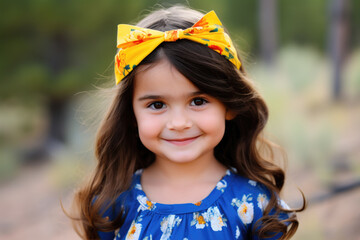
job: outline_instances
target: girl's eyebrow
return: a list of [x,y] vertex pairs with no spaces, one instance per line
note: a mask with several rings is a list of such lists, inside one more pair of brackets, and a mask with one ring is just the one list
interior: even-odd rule
[[193,93],[189,94],[190,97],[200,95],[205,93],[201,91],[194,91],[196,92],[191,92]]
[[146,95],[144,96],[143,96],[137,99],[139,100],[137,101],[150,100],[163,99],[163,97],[159,95]]
[[[152,95],[148,94],[150,95],[145,95],[141,97],[138,98],[138,101],[149,100],[163,99],[167,97],[166,96],[160,95]],[[194,91],[196,92],[192,92],[187,96],[191,97],[203,94],[205,94],[201,91]]]

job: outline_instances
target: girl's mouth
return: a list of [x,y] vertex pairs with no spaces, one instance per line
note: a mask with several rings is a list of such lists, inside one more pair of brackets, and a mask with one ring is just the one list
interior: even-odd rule
[[175,145],[179,146],[183,146],[191,143],[196,140],[199,136],[195,136],[197,137],[186,138],[180,139],[164,139],[168,142]]

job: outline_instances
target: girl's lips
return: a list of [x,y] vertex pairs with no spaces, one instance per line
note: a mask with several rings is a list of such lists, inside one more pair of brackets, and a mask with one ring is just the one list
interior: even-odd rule
[[164,139],[168,142],[178,146],[183,146],[188,144],[196,140],[199,136],[195,136],[197,137],[188,138],[180,139]]

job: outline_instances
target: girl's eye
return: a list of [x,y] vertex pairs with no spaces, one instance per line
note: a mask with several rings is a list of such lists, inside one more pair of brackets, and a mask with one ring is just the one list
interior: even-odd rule
[[191,103],[192,106],[200,106],[206,104],[208,101],[203,98],[197,97],[199,98],[194,98]]
[[152,109],[157,110],[161,109],[165,107],[165,104],[161,102],[154,102],[152,103],[148,106],[148,107]]

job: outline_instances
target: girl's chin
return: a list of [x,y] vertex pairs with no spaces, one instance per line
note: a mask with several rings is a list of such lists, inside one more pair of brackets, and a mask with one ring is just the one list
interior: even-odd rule
[[160,159],[168,162],[170,162],[178,164],[184,164],[188,163],[195,162],[197,158],[196,158],[192,156],[186,156],[182,155],[184,156],[179,155],[181,156],[176,156],[172,157],[170,156],[162,158]]

